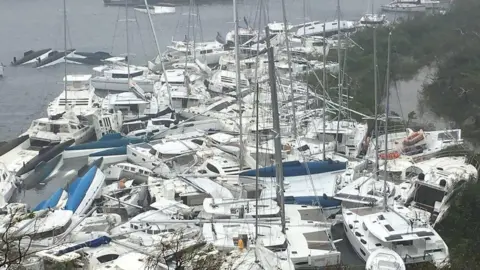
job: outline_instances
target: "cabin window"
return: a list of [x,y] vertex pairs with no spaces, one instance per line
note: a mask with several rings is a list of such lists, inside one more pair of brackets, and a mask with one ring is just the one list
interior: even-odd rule
[[204,141],[199,139],[194,139],[190,141],[192,141],[192,142],[199,145],[203,145]]
[[384,225],[386,229],[390,232],[394,231],[394,229],[389,225]]
[[103,121],[101,120],[99,120],[99,123],[100,127],[103,127]]
[[363,249],[360,248],[360,252],[361,252],[363,256],[366,256],[366,254],[363,250]]
[[77,129],[77,126],[73,125],[70,125],[70,129],[75,130]]
[[105,263],[116,259],[120,256],[117,254],[107,254],[105,255],[104,255],[97,257],[97,260],[101,263]]
[[367,243],[362,237],[360,240],[362,244],[367,244]]
[[443,132],[438,134],[438,140],[442,141],[446,141],[457,140],[459,139],[459,133],[456,131],[450,132],[446,131],[448,132]]
[[140,174],[145,174],[145,171],[141,169],[139,171]]
[[135,135],[138,136],[142,136],[146,135],[146,132],[139,132]]
[[[115,74],[112,74],[112,78],[127,78],[129,77],[128,74],[117,73],[113,73]],[[136,71],[138,72],[134,72],[130,73],[130,78],[137,77],[143,75],[143,71]]]
[[206,168],[207,166],[207,169],[215,173],[219,174],[221,172],[216,168],[217,167],[211,164],[212,163],[207,163]]
[[394,243],[397,245],[409,246],[413,245],[413,240],[408,240],[406,241],[400,241]]

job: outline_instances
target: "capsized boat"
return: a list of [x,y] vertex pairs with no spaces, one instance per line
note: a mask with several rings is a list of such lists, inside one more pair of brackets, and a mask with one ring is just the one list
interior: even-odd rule
[[14,57],[12,62],[11,63],[12,66],[17,66],[26,64],[30,64],[36,62],[40,59],[40,60],[44,60],[49,54],[52,50],[53,49],[47,48],[49,49],[44,49],[36,51],[30,50],[24,53],[23,57],[17,60],[17,59],[18,58]]
[[37,59],[35,68],[41,68],[55,65],[60,63],[64,61],[64,56],[68,57],[72,55],[75,51],[75,49],[71,49],[66,51],[53,51],[49,52],[47,57],[43,59]]

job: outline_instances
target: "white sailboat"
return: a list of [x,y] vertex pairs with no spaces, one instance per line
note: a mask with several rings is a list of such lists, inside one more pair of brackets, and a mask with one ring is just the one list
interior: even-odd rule
[[88,110],[93,108],[95,106],[99,106],[100,102],[100,98],[95,94],[95,90],[91,84],[91,75],[66,75],[63,80],[66,84],[66,89],[56,98],[48,106],[47,111],[47,115],[50,117],[61,113],[65,111],[65,106],[70,106],[72,111],[77,115],[81,115]]

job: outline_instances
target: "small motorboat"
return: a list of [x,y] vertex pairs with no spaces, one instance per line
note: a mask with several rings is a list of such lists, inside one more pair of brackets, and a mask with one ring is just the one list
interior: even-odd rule
[[405,2],[396,1],[386,5],[382,5],[382,10],[392,12],[425,12],[426,10],[426,6],[419,3],[415,3]]
[[37,58],[36,67],[37,68],[41,68],[49,66],[55,65],[64,61],[64,57],[70,57],[75,51],[75,49],[71,49],[66,51],[51,51],[46,58],[42,59]]
[[71,56],[66,58],[67,62],[77,64],[96,65],[100,65],[104,64],[104,60],[112,57],[113,56],[109,53],[100,51],[92,53],[90,52],[76,52]]
[[134,9],[139,12],[144,13],[149,13],[153,15],[160,14],[171,14],[175,13],[175,6],[171,4],[163,4],[160,6],[149,5],[147,6],[144,5],[136,6]]
[[23,57],[17,60],[17,59],[18,58],[14,57],[12,62],[11,63],[12,66],[17,66],[27,64],[31,64],[35,62],[38,62],[38,59],[43,60],[48,57],[48,56],[52,50],[53,49],[47,48],[49,49],[44,49],[36,51],[30,50],[24,53]]

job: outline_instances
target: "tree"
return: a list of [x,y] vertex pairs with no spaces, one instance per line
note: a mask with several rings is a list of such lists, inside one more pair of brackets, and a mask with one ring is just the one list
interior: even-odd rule
[[7,211],[3,217],[2,223],[0,225],[0,232],[1,236],[0,249],[1,250],[0,257],[0,268],[5,267],[9,269],[12,267],[20,265],[25,258],[33,253],[30,249],[32,242],[32,235],[19,234],[19,229],[16,225],[21,221],[25,219],[33,219],[34,228],[38,220],[33,212],[26,212],[26,205],[22,204],[9,204],[7,207]]
[[155,251],[147,260],[148,269],[155,269],[156,266],[160,264],[166,264],[166,260],[171,262],[174,264],[167,264],[168,269],[177,270],[183,269],[196,270],[218,270],[222,264],[224,256],[219,253],[211,244],[206,244],[203,240],[200,232],[194,233],[189,233],[184,229],[177,229],[161,240],[159,244],[156,246]]

